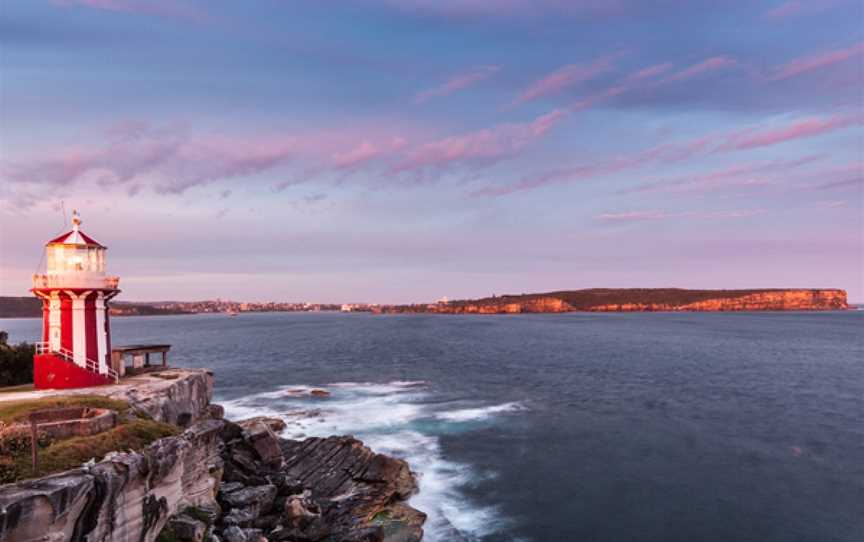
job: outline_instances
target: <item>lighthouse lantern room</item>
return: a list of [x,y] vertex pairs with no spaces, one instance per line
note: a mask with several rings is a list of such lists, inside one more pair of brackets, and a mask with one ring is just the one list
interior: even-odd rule
[[111,366],[111,348],[108,303],[118,292],[119,278],[105,275],[107,248],[80,230],[81,220],[77,212],[73,212],[72,230],[48,242],[46,246],[46,274],[34,274],[32,292],[43,301],[43,319],[42,340],[38,343],[34,363],[34,385],[35,389],[58,388],[75,388],[114,383],[118,378],[117,373]]

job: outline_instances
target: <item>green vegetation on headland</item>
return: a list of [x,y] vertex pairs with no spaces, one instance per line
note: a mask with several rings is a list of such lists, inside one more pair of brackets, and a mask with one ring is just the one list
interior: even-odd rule
[[38,471],[35,476],[42,476],[75,468],[92,459],[99,460],[109,452],[141,449],[157,439],[178,434],[181,430],[176,426],[156,421],[132,412],[127,402],[94,395],[62,396],[20,401],[0,402],[0,484],[13,482],[23,479],[34,477],[31,462],[31,439],[28,426],[13,425],[27,422],[30,413],[47,409],[75,407],[110,409],[118,413],[117,426],[95,435],[73,437],[55,441],[42,432],[38,437]]
[[0,331],[0,387],[23,385],[33,382],[33,358],[35,351],[35,347],[27,343],[23,343],[16,345],[8,345],[8,333],[4,331]]

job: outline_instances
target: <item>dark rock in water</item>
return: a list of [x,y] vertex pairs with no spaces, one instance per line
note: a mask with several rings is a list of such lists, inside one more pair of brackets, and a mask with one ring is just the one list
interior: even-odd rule
[[285,422],[280,418],[264,416],[259,416],[237,422],[238,425],[245,429],[256,423],[263,423],[269,427],[272,431],[276,433],[280,432],[286,428]]
[[330,397],[331,393],[324,389],[317,388],[309,390],[310,389],[291,389],[284,392],[284,396],[292,398],[325,398]]
[[[408,466],[404,461],[373,452],[360,441],[351,437],[330,437],[326,438],[312,438],[301,441],[283,441],[282,449],[285,457],[284,472],[295,477],[311,490],[311,497],[321,504],[322,518],[327,525],[331,525],[334,532],[347,534],[357,530],[358,526],[373,526],[369,523],[378,514],[390,514],[393,518],[393,529],[407,521],[405,500],[417,491],[416,481]],[[416,537],[404,540],[420,540],[423,530],[419,527],[425,519],[425,514],[415,510],[417,515],[411,519],[417,526]],[[401,506],[398,514],[391,514],[392,508],[397,504]]]
[[[322,541],[391,542],[418,542],[422,537],[422,525],[426,515],[410,507],[404,501],[416,491],[416,480],[404,461],[377,454],[352,437],[315,438],[299,441],[278,439],[262,420],[254,420],[243,429],[241,438],[230,438],[222,449],[225,476],[217,497],[226,512],[216,522],[215,537],[226,542],[256,542],[262,537],[269,542],[318,542]],[[223,435],[236,436],[232,429],[224,429]],[[278,455],[271,449],[274,441],[278,447]]]
[[243,432],[244,439],[251,444],[260,459],[266,464],[271,467],[278,467],[282,464],[283,458],[278,438],[266,423],[259,421],[255,421],[245,426]]

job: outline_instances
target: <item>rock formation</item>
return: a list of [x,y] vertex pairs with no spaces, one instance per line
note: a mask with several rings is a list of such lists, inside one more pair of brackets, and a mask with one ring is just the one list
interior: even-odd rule
[[109,542],[154,542],[164,530],[163,540],[199,542],[312,542],[326,540],[334,542],[415,542],[421,540],[425,515],[405,503],[416,490],[415,478],[404,461],[374,453],[353,437],[312,438],[301,441],[279,439],[273,431],[285,428],[280,419],[257,418],[238,423],[223,420],[221,406],[209,404],[212,392],[212,374],[202,370],[178,370],[160,376],[130,379],[136,383],[87,390],[122,399],[157,419],[189,427],[180,435],[156,440],[140,452],[114,451],[100,461],[52,476],[0,486],[0,542],[72,541]]
[[81,540],[116,541],[132,540],[150,542],[154,540],[172,512],[188,507],[213,508],[222,466],[218,451],[223,420],[207,420],[199,423],[178,436],[158,440],[141,452],[118,452],[93,465],[43,478],[0,487],[0,542],[21,542]]
[[[300,441],[278,439],[263,422],[254,422],[255,433],[229,422],[223,432],[224,477],[217,496],[223,512],[209,528],[216,537],[229,542],[273,541],[312,542],[321,540],[351,542],[415,542],[421,540],[425,515],[407,505],[405,501],[416,491],[416,480],[404,461],[377,454],[352,437],[312,438]],[[280,452],[277,460],[271,455],[274,445]]]
[[119,384],[92,388],[15,392],[0,394],[0,402],[42,398],[54,396],[99,395],[128,402],[133,409],[155,420],[185,427],[201,418],[209,415],[208,407],[212,398],[214,381],[212,372],[206,369],[172,369],[159,372],[147,373],[132,377],[123,378]]

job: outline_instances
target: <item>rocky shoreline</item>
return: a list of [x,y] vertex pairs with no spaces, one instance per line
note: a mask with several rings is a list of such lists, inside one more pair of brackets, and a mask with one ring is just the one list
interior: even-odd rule
[[405,461],[374,452],[352,436],[290,440],[276,436],[284,426],[279,419],[257,418],[236,423],[224,419],[221,406],[210,404],[213,374],[202,370],[177,370],[135,379],[134,383],[87,390],[124,399],[157,419],[187,427],[180,435],[159,439],[140,451],[118,451],[78,469],[0,487],[0,542],[72,541],[209,542],[416,542],[422,540],[425,515],[406,502],[417,490],[417,480]]

